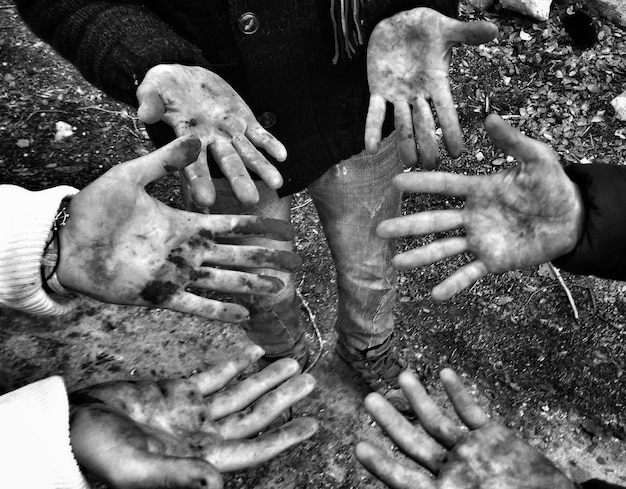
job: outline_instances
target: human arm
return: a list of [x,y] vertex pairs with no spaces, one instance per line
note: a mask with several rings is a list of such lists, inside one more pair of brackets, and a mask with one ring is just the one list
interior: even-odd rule
[[187,378],[156,381],[114,381],[87,387],[67,395],[61,377],[52,377],[29,385],[0,397],[0,457],[2,464],[0,487],[19,489],[44,488],[82,489],[88,487],[79,467],[93,479],[105,482],[112,488],[221,488],[221,472],[256,466],[313,435],[319,425],[312,418],[298,418],[279,428],[258,435],[282,412],[310,393],[314,386],[314,378],[307,374],[300,375],[297,361],[284,359],[236,383],[235,379],[264,353],[259,347],[250,345],[207,370]]
[[422,166],[426,169],[434,168],[438,160],[438,151],[435,133],[435,124],[430,104],[435,106],[448,152],[453,157],[459,157],[463,146],[461,130],[452,97],[448,75],[452,46],[459,43],[476,45],[490,41],[497,36],[497,27],[488,21],[461,22],[428,8],[421,7],[399,13],[378,23],[374,29],[369,40],[367,56],[367,67],[370,98],[365,134],[365,145],[368,152],[375,153],[379,148],[387,101],[394,105],[395,126],[400,135],[400,147],[405,163],[415,165],[418,160],[417,140]]
[[[59,256],[55,274],[63,288],[107,302],[165,308],[231,322],[238,322],[247,318],[247,311],[239,305],[222,303],[184,291],[189,286],[215,291],[265,295],[277,292],[284,286],[278,279],[243,271],[259,268],[271,268],[292,271],[299,267],[300,261],[293,253],[252,246],[238,246],[218,243],[222,238],[264,236],[271,239],[288,240],[293,238],[293,229],[283,221],[247,216],[206,215],[172,209],[148,195],[143,188],[146,184],[186,165],[195,159],[200,148],[198,139],[187,135],[148,155],[114,167],[73,197],[67,208],[68,219],[58,230]],[[59,201],[42,224],[39,208],[32,201],[38,194],[19,189],[25,199],[22,206],[15,205],[1,216],[7,231],[0,241],[0,257],[4,257],[0,277],[0,301],[7,306],[39,314],[61,314],[68,310],[51,306],[41,310],[24,303],[21,295],[48,298],[41,279],[40,263],[46,238],[44,234],[47,225],[48,233]],[[30,243],[22,237],[22,229],[29,226],[26,218],[38,223],[39,241]],[[28,259],[27,267],[20,261],[11,258],[12,253],[25,253]],[[63,187],[57,196],[66,195]]]
[[[397,237],[450,231],[464,229],[464,235],[440,238],[429,244],[394,257],[393,263],[396,268],[403,270],[431,264],[469,250],[473,255],[475,260],[457,270],[433,289],[433,298],[445,300],[489,273],[498,273],[540,264],[564,255],[574,250],[585,228],[591,225],[586,219],[584,206],[579,187],[567,177],[560,164],[557,155],[545,144],[527,137],[508,125],[498,116],[490,114],[485,123],[486,131],[497,147],[518,159],[518,166],[487,176],[472,176],[432,172],[403,174],[396,177],[395,184],[404,191],[442,194],[465,198],[464,208],[422,212],[385,221],[379,225],[378,232],[382,237]],[[596,260],[604,258],[599,255]]]
[[17,489],[46,488],[84,489],[88,487],[75,459],[70,445],[69,408],[65,386],[61,377],[55,376],[29,384],[21,388],[0,396],[0,458],[2,465],[0,472],[0,487]]
[[369,394],[365,401],[365,407],[393,441],[408,457],[431,473],[431,477],[410,465],[406,465],[368,442],[361,442],[356,447],[356,456],[365,467],[394,489],[417,487],[424,489],[485,489],[497,487],[501,489],[575,489],[575,484],[543,455],[519,438],[511,431],[488,417],[464,387],[459,377],[450,368],[441,371],[441,381],[458,416],[467,429],[462,429],[443,412],[429,395],[414,374],[405,371],[400,375],[399,382],[417,417],[421,426],[414,425],[399,413],[379,394]]

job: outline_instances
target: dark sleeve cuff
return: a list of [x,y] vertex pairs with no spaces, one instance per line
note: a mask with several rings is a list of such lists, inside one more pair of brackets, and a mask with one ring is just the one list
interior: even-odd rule
[[596,479],[592,479],[581,483],[576,484],[577,488],[582,489],[624,489],[624,486],[620,486],[612,484]]
[[370,2],[374,5],[367,5],[364,19],[365,29],[368,35],[379,22],[384,19],[392,16],[402,11],[420,7],[427,7],[453,18],[457,18],[459,1],[455,0],[436,1],[434,0],[381,0],[376,2]]
[[579,187],[585,212],[582,236],[573,251],[552,261],[554,265],[570,273],[596,276],[609,279],[626,280],[626,167],[606,164],[574,164],[565,168],[566,175]]

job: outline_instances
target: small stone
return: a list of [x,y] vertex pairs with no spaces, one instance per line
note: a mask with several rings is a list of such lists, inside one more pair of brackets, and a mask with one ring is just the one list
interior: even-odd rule
[[611,101],[611,105],[612,105],[615,111],[616,115],[619,120],[626,121],[626,91],[616,97]]

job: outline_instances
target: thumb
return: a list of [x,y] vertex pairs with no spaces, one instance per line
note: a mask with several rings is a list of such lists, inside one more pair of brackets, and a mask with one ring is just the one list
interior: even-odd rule
[[141,157],[124,163],[113,168],[108,172],[115,172],[118,178],[137,183],[139,185],[143,186],[162,177],[171,172],[182,169],[192,163],[197,159],[201,149],[201,141],[194,135],[186,135],[178,138],[166,145],[148,154]]
[[212,489],[223,489],[223,481],[220,472],[212,465],[204,460],[197,458],[191,458],[173,457],[156,454],[144,453],[144,457],[135,457],[132,464],[128,465],[125,470],[118,474],[119,480],[114,482],[114,487],[133,488],[141,488]]
[[139,105],[137,113],[138,118],[143,122],[147,124],[152,124],[158,122],[162,117],[165,112],[165,107],[158,91],[154,89],[152,85],[148,82],[143,82],[138,88],[136,94]]
[[496,146],[507,154],[511,155],[520,161],[525,162],[544,160],[546,156],[551,155],[552,151],[549,146],[526,136],[519,131],[508,124],[498,114],[490,114],[485,121],[485,128],[490,138]]
[[478,45],[492,41],[498,34],[498,27],[493,23],[486,21],[479,21],[465,22],[453,19],[449,19],[444,28],[444,35],[451,43],[461,43],[469,45]]

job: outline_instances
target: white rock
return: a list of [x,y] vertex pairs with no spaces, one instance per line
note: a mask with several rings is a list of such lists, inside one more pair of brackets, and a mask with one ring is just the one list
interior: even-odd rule
[[552,0],[501,0],[502,7],[506,8],[534,18],[540,21],[546,21],[549,17]]
[[611,101],[611,105],[612,105],[615,111],[616,115],[619,120],[626,121],[626,91],[616,97]]
[[74,133],[73,129],[71,125],[65,122],[61,121],[57,121],[55,125],[56,132],[54,137],[54,141],[57,142],[62,140],[73,135]]

